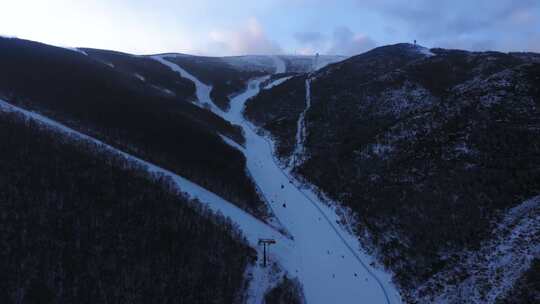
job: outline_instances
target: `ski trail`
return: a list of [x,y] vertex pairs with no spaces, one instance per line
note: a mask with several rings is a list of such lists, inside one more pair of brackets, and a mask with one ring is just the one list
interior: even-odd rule
[[[360,251],[360,245],[357,239],[338,224],[339,218],[333,209],[321,202],[313,191],[299,188],[295,184],[300,184],[295,178],[281,168],[279,162],[275,159],[273,142],[257,134],[255,127],[245,120],[242,113],[246,102],[259,93],[261,83],[270,76],[250,81],[246,90],[232,99],[228,112],[215,112],[230,122],[242,126],[246,140],[244,147],[225,141],[234,146],[246,156],[247,169],[259,191],[265,198],[278,221],[293,238],[292,246],[271,246],[269,255],[270,261],[276,261],[291,276],[298,277],[303,284],[305,296],[308,303],[338,303],[342,304],[353,303],[385,303],[390,304],[401,303],[400,295],[392,283],[390,274],[370,266],[374,261],[370,256]],[[270,284],[268,271],[256,265],[254,271],[255,276],[249,287],[248,294],[250,303],[261,303],[261,284]],[[276,64],[276,72],[283,72],[286,64],[278,57],[273,57]],[[198,91],[197,96],[205,94],[206,87],[199,81],[194,79]],[[306,90],[310,99],[310,82],[306,81]],[[311,100],[307,100],[307,105],[304,114],[308,111]],[[306,132],[301,130],[301,137],[305,138]]]
[[294,76],[287,76],[275,80],[264,87],[265,90],[267,90],[280,85],[286,81],[292,78]]
[[62,48],[75,52],[79,53],[85,56],[89,56],[88,55],[84,50],[78,48],[70,47],[62,47]]
[[297,124],[296,143],[295,148],[292,155],[290,159],[289,166],[290,170],[294,169],[294,165],[300,165],[303,160],[304,150],[304,143],[307,136],[307,132],[305,124],[305,117],[311,106],[311,81],[309,75],[305,82],[306,98],[306,106],[304,110],[300,115]]
[[302,283],[308,303],[396,303],[401,303],[399,294],[392,284],[390,275],[369,265],[373,261],[369,256],[357,250],[359,244],[355,237],[349,234],[336,223],[340,220],[333,210],[321,203],[313,192],[297,188],[293,177],[281,169],[273,153],[273,143],[258,135],[254,126],[243,119],[242,112],[245,102],[259,92],[259,84],[265,79],[260,79],[250,82],[247,91],[235,97],[231,104],[231,109],[224,118],[243,127],[246,140],[244,152],[246,156],[248,168],[256,184],[258,184],[266,197],[270,198],[270,202],[274,207],[274,213],[293,237],[295,245],[294,256],[285,261],[279,261],[281,266],[292,276],[297,276]]
[[229,218],[236,223],[250,244],[256,249],[259,238],[274,238],[279,241],[275,246],[280,248],[284,252],[288,252],[292,246],[292,242],[276,230],[253,216],[213,193],[172,172],[124,152],[101,141],[72,129],[60,123],[50,119],[37,113],[20,108],[0,99],[0,110],[20,113],[26,117],[57,131],[74,138],[80,139],[97,145],[103,148],[108,152],[122,156],[129,161],[142,166],[150,173],[157,174],[172,178],[179,190],[186,194],[192,199],[196,199],[216,213],[219,213]]
[[244,147],[237,143],[233,140],[228,137],[221,134],[219,134],[219,135],[224,142],[230,146],[234,148],[243,152],[245,150]]
[[198,102],[197,105],[201,107],[210,107],[211,111],[218,115],[222,115],[224,112],[218,107],[214,104],[210,96],[212,90],[212,86],[207,85],[202,82],[194,76],[178,65],[172,62],[167,60],[166,57],[170,57],[172,55],[154,55],[149,57],[170,68],[172,70],[176,72],[182,77],[191,80],[195,84],[196,88],[196,94]]
[[[462,303],[464,298],[470,303],[498,303],[498,299],[507,295],[524,273],[530,269],[533,259],[540,257],[540,245],[537,241],[540,234],[540,195],[531,198],[508,210],[491,233],[492,237],[483,241],[479,250],[464,252],[463,261],[458,265],[443,269],[415,290],[415,298],[418,303]],[[467,270],[467,277],[459,282],[455,282],[454,278],[459,277],[463,270]],[[433,287],[437,285],[446,287],[441,290]],[[505,278],[500,278],[503,273]]]

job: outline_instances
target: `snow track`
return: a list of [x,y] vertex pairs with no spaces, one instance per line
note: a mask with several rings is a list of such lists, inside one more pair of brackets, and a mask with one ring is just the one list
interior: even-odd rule
[[339,219],[334,211],[319,201],[316,195],[310,191],[298,189],[295,185],[294,178],[281,169],[273,154],[273,143],[257,134],[253,126],[242,117],[242,111],[246,101],[258,93],[261,80],[255,80],[250,83],[247,91],[232,100],[231,110],[223,117],[243,127],[246,138],[245,153],[249,170],[255,182],[274,207],[274,213],[294,238],[294,258],[279,261],[281,266],[292,276],[298,277],[303,285],[306,298],[309,303],[400,303],[400,298],[396,290],[392,287],[390,276],[370,266],[371,258],[358,251],[359,245],[354,236],[348,235],[337,223]]
[[172,70],[178,73],[182,77],[190,80],[194,83],[196,87],[196,91],[197,101],[196,105],[203,107],[208,106],[214,114],[222,115],[223,111],[213,103],[211,99],[210,94],[212,90],[212,86],[206,85],[184,69],[178,65],[166,60],[166,57],[172,57],[175,55],[154,55],[149,58],[151,58],[170,68]]
[[283,59],[282,59],[278,56],[272,56],[272,58],[276,67],[275,72],[275,74],[279,74],[287,72],[286,71],[286,65]]
[[280,85],[286,81],[292,78],[294,76],[287,76],[275,80],[264,87],[264,89],[266,89],[267,90]]
[[307,136],[307,132],[305,124],[305,117],[311,106],[311,81],[309,75],[305,82],[306,98],[306,107],[299,117],[297,124],[296,144],[292,155],[290,159],[289,167],[292,171],[295,165],[300,165],[303,160],[303,156],[305,155],[304,146],[304,142]]
[[[504,298],[523,274],[530,268],[533,259],[540,257],[540,196],[535,196],[508,210],[504,217],[500,220],[492,233],[492,237],[483,242],[479,250],[463,253],[463,262],[458,265],[454,265],[449,269],[442,270],[417,289],[415,297],[418,303],[446,303],[453,304],[462,303],[463,299],[467,299],[467,303],[484,303],[488,304],[497,303],[500,298]],[[463,273],[467,273],[468,277],[457,283],[455,278],[459,278]],[[433,286],[445,286],[441,291]],[[434,294],[428,294],[432,290],[439,291]],[[425,293],[429,296],[419,296]]]

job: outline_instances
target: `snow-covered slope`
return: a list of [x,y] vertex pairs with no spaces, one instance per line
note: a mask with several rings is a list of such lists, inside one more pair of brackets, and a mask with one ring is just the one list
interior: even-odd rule
[[223,60],[238,69],[244,71],[258,71],[273,72],[276,74],[292,72],[301,73],[305,73],[321,69],[327,66],[327,65],[341,61],[348,58],[344,56],[322,55],[317,56],[313,55],[276,55],[270,56],[258,55],[248,55],[246,56],[222,57]]
[[[4,101],[0,101],[0,108],[5,111],[15,111],[57,130],[83,140],[91,141],[104,147],[112,153],[116,153],[131,161],[141,164],[150,172],[169,177],[173,180],[180,190],[205,204],[212,210],[231,218],[243,232],[252,246],[256,248],[259,238],[273,238],[278,242],[270,249],[270,259],[276,261],[289,275],[298,277],[302,283],[309,303],[327,303],[333,299],[339,299],[339,303],[353,303],[360,299],[364,299],[371,303],[399,303],[399,296],[390,283],[389,277],[379,270],[371,268],[369,257],[359,252],[355,240],[334,222],[338,220],[333,211],[320,203],[314,194],[299,189],[290,182],[291,177],[280,169],[273,156],[271,143],[256,134],[242,117],[241,112],[244,102],[258,92],[261,79],[250,82],[248,90],[234,99],[232,111],[223,115],[232,121],[242,123],[249,136],[244,151],[248,160],[250,172],[266,197],[269,199],[277,217],[294,237],[293,241],[276,230],[207,190],[167,170],[128,154],[43,116],[14,106]],[[271,272],[258,265],[251,270],[252,283],[249,292],[251,303],[259,303],[272,278]]]
[[[269,223],[258,220],[221,197],[166,169],[140,159],[40,115],[0,101],[0,110],[16,111],[73,137],[97,143],[133,162],[144,165],[150,172],[170,177],[179,189],[235,222],[261,257],[260,238],[273,238],[278,241],[268,249],[272,267],[264,268],[258,262],[245,275],[251,279],[248,292],[248,303],[262,303],[265,294],[284,273],[301,281],[307,303],[398,303],[402,300],[390,277],[362,247],[349,228],[342,226],[342,209],[322,195],[309,181],[359,214],[355,227],[378,259],[394,271],[403,293],[403,299],[424,303],[461,303],[465,299],[474,303],[495,303],[509,292],[540,255],[538,234],[540,220],[534,168],[538,168],[537,117],[539,66],[507,55],[490,52],[480,54],[427,48],[408,44],[380,48],[316,72],[330,64],[346,58],[337,56],[273,56],[201,57],[177,54],[141,56],[177,78],[176,72],[194,83],[197,107],[192,109],[209,114],[205,109],[242,128],[245,142],[233,139],[220,129],[216,131],[224,142],[245,156],[248,175],[273,212]],[[271,104],[285,104],[270,123],[281,122],[294,112],[293,118],[277,127],[292,130],[289,141],[296,147],[289,158],[276,159],[276,138],[269,138],[242,117],[244,108],[262,88],[280,90],[284,97],[268,94]],[[152,77],[130,71],[129,84],[139,87],[146,83],[171,98],[176,94],[169,87],[153,84]],[[505,195],[522,198],[536,196],[516,207],[487,197]],[[123,65],[100,60],[99,71],[120,72]],[[459,164],[458,171],[438,171],[446,168],[449,159]],[[501,220],[492,232],[487,223],[502,212]],[[219,105],[219,88],[228,101]],[[85,50],[70,49],[86,55],[85,61],[93,56]],[[477,171],[485,167],[492,171]],[[272,73],[280,75],[260,77]]]
[[238,69],[242,71],[247,71],[251,72],[258,71],[263,71],[267,73],[273,72],[274,68],[274,62],[272,56],[256,55],[249,55],[245,56],[241,56],[223,57],[223,61]]
[[284,61],[280,58],[277,56],[272,56],[273,61],[275,66],[275,74],[285,73],[286,71],[286,65]]
[[[274,147],[271,141],[257,134],[253,126],[243,118],[242,114],[246,101],[259,93],[261,83],[268,78],[264,77],[250,82],[246,91],[233,98],[229,112],[222,114],[225,119],[242,127],[246,138],[245,148],[240,148],[246,157],[249,171],[260,190],[267,199],[274,214],[293,238],[293,247],[272,246],[270,250],[270,259],[278,262],[279,266],[290,276],[297,277],[303,285],[304,292],[308,303],[356,303],[360,302],[373,303],[401,303],[399,294],[391,282],[391,276],[380,269],[372,266],[373,260],[361,250],[356,238],[338,224],[339,219],[334,210],[321,202],[315,193],[307,189],[301,189],[292,176],[282,169],[274,156]],[[250,288],[253,294],[261,294],[252,290],[261,290],[260,280],[255,280]],[[270,277],[269,273],[257,268],[254,272],[259,278]],[[206,87],[198,85],[197,90],[205,91]],[[264,286],[263,291],[271,286]],[[278,66],[277,71],[283,70]],[[202,84],[198,80],[195,84]]]
[[[462,303],[463,299],[468,299],[468,303],[494,303],[502,298],[513,288],[516,281],[529,269],[534,258],[540,258],[540,196],[536,196],[509,210],[492,233],[493,237],[484,243],[479,251],[462,253],[463,263],[439,273],[418,289],[416,294],[424,294],[424,297],[419,297],[419,303]],[[468,273],[468,277],[457,284],[451,283],[463,276]]]
[[294,238],[294,249],[286,260],[276,257],[280,264],[291,276],[298,277],[303,286],[308,303],[355,303],[363,301],[367,303],[400,303],[399,294],[392,284],[390,275],[371,266],[373,260],[366,254],[362,252],[356,239],[337,224],[339,218],[333,210],[321,202],[311,190],[298,188],[292,176],[282,170],[273,155],[273,144],[266,139],[258,135],[250,124],[244,120],[241,113],[246,101],[258,93],[260,80],[251,82],[247,91],[233,99],[230,111],[224,117],[242,126],[246,137],[246,146],[245,153],[249,170],[254,179],[270,202],[274,213]]
[[282,77],[270,82],[270,83],[263,87],[267,90],[272,88],[278,86],[293,77],[291,76],[285,76],[287,77]]
[[358,242],[335,222],[339,220],[332,209],[321,203],[314,193],[306,189],[298,189],[292,177],[280,168],[273,155],[273,145],[257,134],[249,123],[243,120],[241,112],[247,99],[257,94],[259,82],[255,81],[250,84],[250,89],[233,100],[231,111],[225,117],[243,126],[246,137],[246,147],[245,152],[249,169],[255,181],[269,198],[275,214],[294,238],[294,251],[295,259],[278,262],[293,276],[297,276],[303,284],[306,298],[309,303],[328,303],[334,301],[338,303],[355,303],[362,300],[371,303],[396,303],[400,301],[396,289],[392,287],[390,276],[369,266],[372,260],[360,251]]
[[319,70],[331,64],[339,62],[348,58],[345,56],[323,55],[316,56],[314,55],[281,55],[280,58],[286,62],[287,72],[307,73]]
[[[540,176],[539,128],[540,66],[534,60],[496,52],[477,53],[457,50],[427,49],[413,44],[399,44],[378,48],[310,74],[310,90],[305,92],[305,77],[296,77],[259,95],[249,104],[246,112],[250,120],[275,140],[280,160],[295,165],[294,174],[316,186],[334,200],[352,209],[357,218],[354,227],[363,244],[385,265],[392,270],[401,289],[404,300],[416,303],[421,296],[426,296],[425,302],[433,302],[438,293],[427,288],[417,293],[418,287],[440,272],[459,262],[468,265],[481,264],[483,252],[471,263],[461,261],[492,238],[493,221],[524,198],[538,195]],[[459,288],[454,294],[463,294],[454,302],[465,301],[489,290],[497,292],[505,288],[489,278],[492,272],[485,272],[486,276],[473,276],[463,287],[471,285],[474,291],[466,292]],[[509,248],[518,248],[522,241],[532,249],[539,240],[528,241],[527,236],[535,233],[535,225],[524,225],[514,239],[507,242]],[[469,270],[440,281],[449,288],[473,273]],[[515,272],[499,268],[508,279],[519,277],[522,270]],[[525,252],[511,254],[517,262]]]
[[212,87],[205,84],[201,82],[195,77],[189,73],[179,66],[168,61],[164,59],[164,55],[155,55],[150,57],[168,67],[172,70],[180,74],[180,76],[188,79],[195,83],[197,89],[196,92],[197,100],[196,104],[201,107],[206,107],[210,109],[215,113],[220,114],[221,110],[211,102],[210,94]]
[[307,112],[308,112],[311,105],[311,92],[310,81],[309,77],[305,82],[306,98],[306,106],[304,110],[300,115],[297,125],[296,143],[295,148],[289,162],[289,168],[293,168],[298,165],[302,160],[305,155],[304,146],[304,142],[307,136],[305,124],[305,117]]

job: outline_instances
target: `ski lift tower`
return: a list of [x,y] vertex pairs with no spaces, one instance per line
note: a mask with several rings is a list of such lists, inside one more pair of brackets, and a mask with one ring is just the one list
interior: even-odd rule
[[261,245],[262,243],[263,247],[263,267],[266,267],[267,261],[266,248],[272,244],[274,244],[277,242],[273,239],[259,239],[258,244]]

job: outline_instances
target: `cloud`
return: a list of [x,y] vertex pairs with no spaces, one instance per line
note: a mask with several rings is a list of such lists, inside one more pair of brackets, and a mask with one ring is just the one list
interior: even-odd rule
[[353,55],[362,53],[371,49],[377,46],[376,42],[370,38],[365,35],[361,34],[356,34],[351,31],[348,27],[339,27],[334,30],[330,46],[327,52],[328,54],[343,55]]
[[366,35],[355,33],[348,27],[338,27],[329,35],[325,35],[320,32],[296,32],[293,36],[300,46],[296,51],[300,54],[310,55],[315,53],[319,53],[335,55],[353,55],[365,52],[377,46],[377,43]]
[[532,37],[530,41],[529,42],[528,49],[535,52],[540,52],[540,35],[535,35],[537,36]]
[[384,0],[356,0],[357,6],[363,9],[372,10],[393,25],[400,24],[410,37],[410,39],[417,39],[422,43],[432,44],[437,43],[443,43],[435,46],[442,46],[471,49],[484,49],[488,47],[503,50],[526,48],[531,44],[530,38],[540,33],[540,0],[489,0],[461,1],[457,0],[451,1],[414,0],[406,1]]
[[317,44],[322,42],[324,38],[323,34],[319,32],[298,32],[294,34],[294,38],[299,42],[305,44]]
[[[489,48],[502,51],[539,50],[540,22],[540,0],[294,0],[232,0],[226,1],[204,0],[159,0],[151,1],[115,0],[74,1],[66,0],[3,0],[0,33],[60,45],[83,46],[107,48],[136,53],[179,52],[219,55],[292,52],[315,53],[339,52],[347,54],[361,52],[376,44],[386,44],[417,40],[421,44],[432,47],[443,46],[452,48],[479,49]],[[342,29],[332,32],[338,25],[346,25],[349,30]]]
[[227,30],[214,30],[209,33],[210,42],[208,48],[205,53],[212,55],[217,54],[245,55],[248,54],[278,54],[283,53],[281,46],[276,42],[269,38],[260,23],[256,18],[250,18],[244,28],[235,31]]

